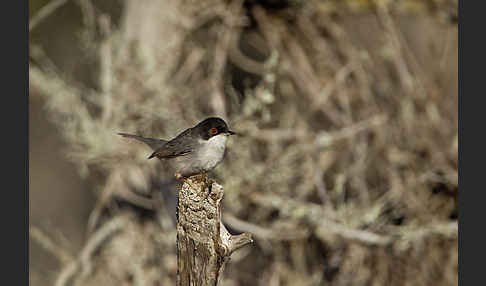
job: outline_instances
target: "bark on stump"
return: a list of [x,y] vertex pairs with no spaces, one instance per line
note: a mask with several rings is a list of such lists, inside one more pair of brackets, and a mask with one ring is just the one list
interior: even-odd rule
[[177,219],[177,264],[178,268],[177,281],[178,286],[218,285],[225,267],[232,252],[247,244],[252,242],[251,234],[247,233],[236,235],[231,235],[221,221],[221,201],[224,193],[222,186],[211,180],[205,175],[197,175],[184,179],[182,187],[179,189]]

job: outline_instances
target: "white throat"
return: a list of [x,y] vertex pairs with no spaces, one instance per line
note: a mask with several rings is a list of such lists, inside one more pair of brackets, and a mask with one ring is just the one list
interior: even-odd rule
[[202,140],[198,141],[202,144],[199,154],[199,159],[204,166],[204,168],[210,169],[217,165],[223,158],[227,140],[228,140],[228,136],[224,134],[220,134],[212,137],[208,140]]
[[216,150],[224,150],[226,146],[226,144],[228,137],[229,136],[222,134],[211,137],[208,141],[207,139],[207,143],[208,143],[210,148],[214,148]]

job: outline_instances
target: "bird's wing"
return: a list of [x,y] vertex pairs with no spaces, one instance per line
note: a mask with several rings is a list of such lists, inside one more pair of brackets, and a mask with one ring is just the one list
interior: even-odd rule
[[190,136],[191,129],[187,129],[172,140],[168,142],[154,151],[148,158],[150,159],[154,157],[163,158],[172,158],[186,155],[192,152],[193,148],[191,140],[187,140],[187,136]]
[[138,140],[145,143],[146,144],[154,150],[156,150],[160,148],[165,145],[168,141],[160,139],[150,138],[143,137],[141,136],[124,133],[117,133],[120,135],[124,137],[131,138]]

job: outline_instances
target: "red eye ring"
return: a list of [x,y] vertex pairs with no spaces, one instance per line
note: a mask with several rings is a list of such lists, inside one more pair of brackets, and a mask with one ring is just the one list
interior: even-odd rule
[[213,129],[212,127],[209,131],[210,134],[214,135],[218,133],[218,129],[213,127]]

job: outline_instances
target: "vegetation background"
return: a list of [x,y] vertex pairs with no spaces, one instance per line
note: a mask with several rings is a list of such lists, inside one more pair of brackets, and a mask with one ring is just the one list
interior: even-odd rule
[[150,0],[29,0],[30,26],[30,123],[29,150],[30,186],[30,285],[174,285],[176,276],[175,229],[176,182],[161,162],[145,159],[151,150],[142,144],[115,135],[120,131],[168,139],[207,116],[220,115],[242,136],[230,140],[225,160],[211,173],[225,188],[223,219],[232,233],[253,232],[255,242],[232,255],[221,285],[458,285],[457,197],[458,77],[457,0],[358,0],[172,1]]

